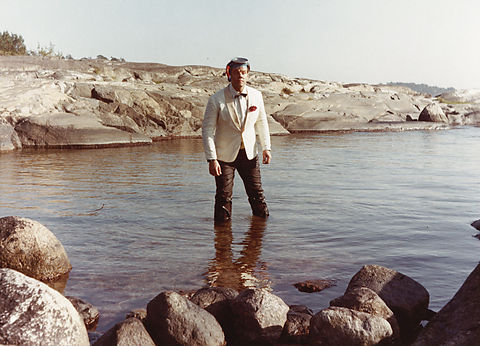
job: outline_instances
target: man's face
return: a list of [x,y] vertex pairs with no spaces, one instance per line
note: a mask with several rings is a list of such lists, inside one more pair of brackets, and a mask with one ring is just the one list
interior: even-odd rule
[[246,66],[242,66],[231,71],[231,83],[235,90],[239,91],[243,91],[244,88],[246,84],[248,77],[248,69]]

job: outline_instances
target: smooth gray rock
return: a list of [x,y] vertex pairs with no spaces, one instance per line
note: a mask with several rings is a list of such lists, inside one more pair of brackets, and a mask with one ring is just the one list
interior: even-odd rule
[[236,299],[232,303],[233,312],[235,320],[235,328],[238,339],[242,339],[246,342],[260,342],[271,343],[277,341],[281,334],[286,321],[289,308],[280,297],[276,296],[265,289],[246,289],[240,293]]
[[480,285],[480,263],[472,272],[454,296],[435,316],[420,333],[413,345],[418,346],[463,345],[463,346],[476,345],[480,344],[480,293],[479,289]]
[[60,242],[51,231],[41,224],[33,220],[12,216],[0,218],[0,267],[14,269],[24,274],[39,280],[53,280],[62,276],[71,270],[70,262],[64,248]]
[[69,301],[57,291],[38,281],[12,269],[2,268],[0,272],[0,343],[11,345],[76,345],[80,346],[89,345],[88,335],[83,321],[77,311]]
[[94,331],[98,323],[99,317],[99,313],[98,309],[91,304],[86,302],[79,298],[70,296],[65,297],[70,301],[82,318],[88,331]]
[[441,107],[437,104],[432,103],[426,106],[425,107],[421,112],[419,116],[418,121],[431,122],[435,122],[448,123],[449,121],[447,117]]
[[162,292],[147,304],[147,315],[145,324],[152,338],[156,344],[165,345],[183,345],[187,346],[200,345],[225,345],[225,337],[221,327],[214,316],[182,296],[174,292]]
[[141,321],[133,317],[125,320],[117,324],[109,330],[93,343],[93,346],[110,346],[114,345],[125,346],[155,346],[155,344]]
[[310,325],[309,345],[375,345],[382,342],[382,345],[389,344],[393,333],[391,326],[386,320],[378,316],[341,307],[330,307],[321,311],[312,317]]
[[402,338],[417,328],[420,322],[428,312],[429,294],[427,290],[419,283],[407,276],[396,271],[377,265],[365,265],[362,269],[353,276],[346,290],[345,294],[359,287],[367,287],[377,293],[380,297],[394,313],[400,327]]
[[370,289],[365,287],[359,287],[351,290],[342,296],[335,299],[330,302],[330,306],[343,307],[358,311],[367,313],[384,318],[386,320],[390,323],[393,331],[393,336],[396,338],[400,338],[400,330],[396,319],[392,311],[380,297],[377,293]]

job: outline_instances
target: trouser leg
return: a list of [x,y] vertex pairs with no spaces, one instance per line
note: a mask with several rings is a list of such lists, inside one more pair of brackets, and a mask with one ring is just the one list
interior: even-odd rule
[[261,181],[260,168],[258,158],[258,156],[251,160],[248,160],[244,151],[239,154],[239,156],[236,161],[239,174],[243,181],[253,215],[261,217],[267,217],[269,214],[268,208],[266,203],[262,186]]
[[220,176],[215,177],[216,185],[215,205],[214,210],[214,221],[226,221],[231,218],[232,206],[232,198],[234,179],[235,168],[231,164],[219,161],[221,167],[222,173]]

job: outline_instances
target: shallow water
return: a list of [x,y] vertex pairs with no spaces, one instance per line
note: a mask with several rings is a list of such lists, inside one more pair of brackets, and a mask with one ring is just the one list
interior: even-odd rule
[[[379,264],[399,271],[422,283],[431,294],[430,308],[437,311],[451,298],[478,262],[480,243],[470,223],[480,217],[480,128],[462,128],[448,131],[426,132],[315,134],[273,137],[273,163],[262,167],[262,177],[271,214],[266,223],[252,218],[241,181],[237,176],[231,227],[213,227],[214,180],[208,174],[200,139],[162,141],[151,146],[86,150],[43,150],[0,153],[0,216],[17,215],[37,220],[54,232],[66,249],[73,267],[65,293],[82,298],[98,307],[102,316],[97,331],[105,331],[132,309],[146,306],[149,300],[164,290],[188,290],[210,285],[241,287],[250,286],[269,287],[289,304],[304,304],[316,311],[328,306],[329,301],[343,293],[351,277],[365,264]],[[293,284],[304,279],[335,279],[336,286],[311,294],[298,292]]]

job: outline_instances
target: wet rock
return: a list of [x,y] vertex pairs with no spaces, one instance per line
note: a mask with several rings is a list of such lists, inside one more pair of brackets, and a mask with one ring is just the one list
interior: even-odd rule
[[321,311],[312,317],[310,327],[309,344],[314,345],[375,345],[381,342],[384,345],[389,343],[393,332],[389,322],[378,316],[341,307],[330,307]]
[[147,304],[147,317],[145,323],[146,327],[156,344],[177,345],[225,345],[225,337],[221,327],[214,317],[208,312],[177,293],[173,292],[162,292]]
[[78,313],[71,303],[57,291],[38,281],[12,269],[2,268],[0,272],[0,344],[17,345],[79,345],[89,345],[88,335],[83,321]]
[[28,276],[41,280],[53,280],[62,276],[71,270],[70,262],[63,246],[53,233],[44,226],[37,222],[29,219],[11,216],[0,218],[0,267],[14,269]]
[[241,292],[238,296],[232,303],[233,310],[235,321],[235,327],[238,339],[242,339],[246,342],[267,343],[272,343],[279,339],[286,321],[289,308],[283,301],[283,300],[264,289],[248,289]]
[[13,149],[21,148],[21,144],[17,134],[14,129],[12,125],[11,125],[4,119],[0,117],[0,151],[15,150]]
[[234,326],[232,318],[232,309],[231,302],[238,296],[238,292],[230,288],[216,287],[211,287],[207,288],[203,288],[199,290],[191,297],[191,301],[213,315],[222,327],[227,341],[234,339]]
[[117,324],[96,340],[93,346],[129,345],[154,346],[155,344],[141,321],[132,317]]
[[480,219],[475,221],[470,225],[480,231]]
[[433,104],[433,103],[426,106],[425,107],[422,111],[419,116],[418,121],[431,122],[437,122],[448,123],[449,121],[447,117],[442,109],[438,104]]
[[478,264],[454,296],[435,316],[420,333],[413,345],[415,346],[432,345],[478,345],[480,338],[480,293],[479,289],[480,285],[480,266]]
[[343,307],[381,317],[388,321],[392,328],[394,338],[400,338],[400,332],[398,323],[392,311],[380,297],[371,289],[364,287],[358,287],[349,291],[344,295],[335,299],[330,302],[330,306]]
[[91,304],[86,302],[79,298],[68,296],[65,297],[70,301],[82,318],[88,331],[94,331],[98,323],[99,317],[99,313],[98,309]]
[[309,280],[301,282],[295,283],[294,285],[299,291],[304,292],[310,293],[315,292],[319,292],[327,288],[331,287],[335,285],[335,281],[331,280],[322,279],[319,279],[315,280]]
[[310,322],[313,315],[313,312],[305,306],[297,305],[292,305],[290,309],[287,314],[287,320],[284,326],[281,337],[281,342],[289,344],[304,344],[308,342],[308,337],[310,328]]
[[403,338],[418,328],[420,322],[424,317],[428,310],[429,298],[429,293],[422,285],[405,275],[396,271],[377,265],[366,265],[357,273],[352,278],[346,290],[345,295],[356,288],[363,287],[369,288],[378,294],[381,298],[394,313],[400,327],[401,333]]

